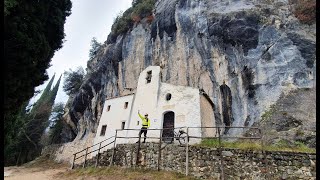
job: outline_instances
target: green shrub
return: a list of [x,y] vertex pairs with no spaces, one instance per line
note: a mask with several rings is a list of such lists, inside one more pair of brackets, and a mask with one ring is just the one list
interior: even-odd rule
[[154,0],[136,0],[134,1],[133,1],[132,5],[133,6],[128,9],[122,14],[120,13],[115,19],[111,29],[111,33],[115,36],[126,33],[127,31],[133,27],[134,23],[135,22],[139,22],[140,20],[141,19],[149,16],[152,15],[152,11],[154,7],[156,1]]
[[155,1],[156,0],[145,0],[140,3],[134,6],[133,10],[133,14],[131,15],[135,16],[139,16],[141,19],[150,15],[152,15],[152,11],[154,7]]
[[304,131],[301,129],[297,129],[296,134],[296,136],[303,136],[304,135]]

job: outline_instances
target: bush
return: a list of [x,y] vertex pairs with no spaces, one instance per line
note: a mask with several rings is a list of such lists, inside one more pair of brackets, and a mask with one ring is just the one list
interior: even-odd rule
[[293,14],[299,19],[301,23],[308,24],[310,25],[311,24],[315,22],[316,18],[316,0],[290,0],[290,4],[292,4],[294,8]]
[[[156,1],[154,0],[137,0],[133,1],[132,6],[123,13],[124,14],[120,13],[115,19],[111,29],[111,35],[112,33],[114,38],[115,37],[121,34],[123,34],[133,27],[134,23],[134,22],[138,22],[142,19],[151,15],[152,15],[152,11],[154,7]],[[152,18],[147,18],[150,19],[154,19]]]
[[134,6],[132,15],[135,16],[139,16],[141,19],[148,16],[152,15],[152,11],[154,7],[155,1],[156,0],[145,0],[140,3]]

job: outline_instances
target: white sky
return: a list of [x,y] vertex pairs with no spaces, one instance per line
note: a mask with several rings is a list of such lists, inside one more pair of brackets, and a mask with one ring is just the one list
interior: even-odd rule
[[[107,39],[108,34],[110,33],[112,24],[115,18],[121,10],[123,12],[130,7],[132,0],[72,0],[72,13],[66,20],[65,27],[65,37],[63,46],[60,50],[56,51],[51,61],[51,67],[47,71],[50,79],[35,89],[38,90],[43,90],[52,76],[56,73],[54,84],[55,84],[59,77],[64,71],[68,71],[70,69],[74,70],[81,65],[85,71],[86,65],[89,58],[89,53],[91,40],[94,36],[99,43],[104,43]],[[63,78],[62,78],[57,96],[56,97],[55,103],[61,102],[65,103],[68,99],[68,95],[65,94],[62,89],[63,83]],[[38,99],[41,94],[32,98],[30,103],[32,103]]]

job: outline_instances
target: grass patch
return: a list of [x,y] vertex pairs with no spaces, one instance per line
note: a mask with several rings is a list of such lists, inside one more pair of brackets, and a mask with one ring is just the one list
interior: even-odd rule
[[134,168],[112,167],[101,167],[97,168],[91,167],[86,167],[88,168],[83,168],[71,170],[69,170],[66,172],[59,175],[59,177],[64,178],[73,179],[77,179],[78,177],[87,178],[91,177],[99,179],[131,179],[129,180],[134,179],[157,180],[162,180],[164,179],[169,180],[173,180],[177,179],[182,180],[196,180],[196,178],[189,176],[185,176],[184,174],[173,172],[163,171],[159,171],[147,169]]
[[[293,143],[288,143],[290,142],[283,140],[281,140],[276,143],[271,145],[264,145],[263,150],[272,151],[282,151],[297,152],[314,153],[317,151],[313,148],[308,148],[304,143],[297,141]],[[262,150],[261,142],[260,144],[258,141],[248,140],[239,140],[237,141],[232,142],[226,141],[221,141],[221,146],[225,148],[241,149],[246,150]],[[219,147],[219,143],[218,139],[207,139],[200,141],[202,142],[196,146],[205,147],[210,147],[217,148]]]
[[[247,141],[241,140],[243,141],[228,142],[230,141],[221,141],[221,146],[227,148],[234,148],[241,149],[261,150],[261,144],[255,143],[251,141]],[[219,146],[219,140],[217,139],[206,139],[201,141],[201,144],[197,145],[203,147],[211,147],[218,148]]]
[[29,168],[40,168],[40,170],[44,170],[50,168],[69,167],[69,165],[64,163],[58,163],[46,156],[40,156],[34,160],[23,165],[24,167]]
[[282,151],[297,152],[314,153],[317,151],[313,148],[310,148],[306,146],[303,142],[296,141],[293,143],[289,143],[288,141],[284,140],[280,140],[280,141],[276,143],[273,145],[269,145],[265,147],[265,150],[272,151]]

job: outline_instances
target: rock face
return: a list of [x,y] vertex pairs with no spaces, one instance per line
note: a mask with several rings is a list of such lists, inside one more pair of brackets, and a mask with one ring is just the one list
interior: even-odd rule
[[[286,95],[292,90],[304,88],[315,88],[315,24],[311,25],[301,24],[292,12],[292,6],[285,0],[238,0],[220,1],[204,0],[200,1],[190,0],[159,0],[155,6],[153,23],[149,24],[143,20],[127,33],[123,35],[119,35],[116,40],[108,39],[101,49],[96,57],[88,62],[87,74],[79,92],[73,98],[65,118],[71,130],[69,136],[70,142],[76,136],[80,139],[85,137],[89,133],[95,133],[106,97],[112,97],[131,93],[126,88],[136,89],[139,74],[142,70],[151,65],[161,66],[162,81],[170,84],[196,87],[204,90],[214,103],[216,123],[221,125],[240,126],[252,126],[254,122],[259,122],[263,113],[282,96]],[[230,129],[227,133],[234,134],[240,133],[240,130]]]
[[286,96],[282,95],[276,103],[271,107],[269,111],[265,112],[262,116],[262,120],[258,121],[256,125],[262,128],[265,132],[265,136],[268,143],[272,143],[273,144],[283,140],[289,145],[293,146],[296,141],[302,142],[312,148],[316,148],[316,108],[316,103],[313,99],[316,97],[316,93],[315,89],[298,89],[293,91],[292,91]]

